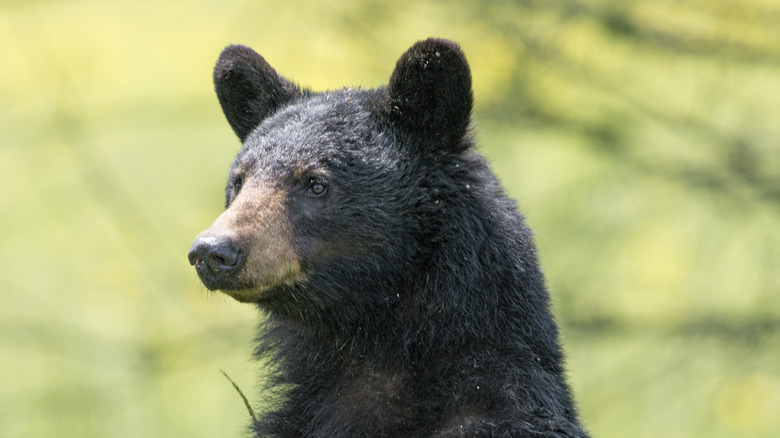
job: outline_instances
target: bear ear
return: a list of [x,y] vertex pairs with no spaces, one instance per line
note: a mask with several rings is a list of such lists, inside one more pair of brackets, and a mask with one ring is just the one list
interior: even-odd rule
[[395,125],[408,130],[454,153],[460,153],[468,147],[468,142],[462,141],[468,129],[473,101],[470,70],[464,54],[456,44],[448,40],[436,39],[428,39],[415,44],[401,56],[391,77],[388,88],[388,104],[392,121]]
[[266,61],[263,57],[250,48],[239,45],[231,45],[223,50],[215,66],[213,77],[216,93],[224,114],[234,131],[243,142],[252,130],[273,113],[282,105],[297,96],[301,95],[300,89],[277,73]]

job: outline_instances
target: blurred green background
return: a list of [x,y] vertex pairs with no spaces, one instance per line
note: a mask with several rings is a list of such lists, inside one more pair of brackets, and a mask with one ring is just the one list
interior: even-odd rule
[[263,368],[249,359],[258,312],[203,288],[185,258],[190,242],[220,213],[226,172],[239,144],[222,115],[212,89],[211,70],[219,51],[230,42],[251,45],[284,75],[316,89],[385,84],[399,55],[416,40],[438,35],[459,41],[472,64],[480,145],[535,230],[568,355],[569,375],[586,424],[595,437],[780,437],[780,4],[777,0],[495,1],[120,1],[1,0],[0,5],[0,185],[0,410],[0,437],[241,437],[249,415],[220,368],[232,376],[257,407],[264,403],[256,382]]

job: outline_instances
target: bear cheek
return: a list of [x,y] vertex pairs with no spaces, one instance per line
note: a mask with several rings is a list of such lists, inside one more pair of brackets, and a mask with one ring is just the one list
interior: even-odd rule
[[234,236],[245,256],[245,261],[240,271],[236,273],[235,287],[220,289],[240,302],[255,302],[262,298],[264,292],[276,286],[294,283],[302,278],[300,261],[292,246],[292,227],[284,204],[285,192],[265,191],[254,188],[246,187],[223,214],[215,221],[211,228],[214,232]]

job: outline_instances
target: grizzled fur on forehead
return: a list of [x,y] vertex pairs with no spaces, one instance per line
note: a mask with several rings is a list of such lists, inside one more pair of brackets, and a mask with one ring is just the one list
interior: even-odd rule
[[242,159],[279,161],[294,165],[296,161],[313,164],[321,164],[333,158],[342,159],[347,155],[359,153],[375,142],[377,124],[376,119],[370,108],[377,99],[377,92],[373,90],[352,90],[346,89],[319,94],[310,94],[306,97],[292,102],[261,123],[247,138],[238,158]]

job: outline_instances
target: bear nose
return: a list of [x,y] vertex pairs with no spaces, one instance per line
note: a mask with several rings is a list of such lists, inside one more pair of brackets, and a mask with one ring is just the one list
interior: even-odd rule
[[193,243],[188,254],[188,258],[191,265],[198,265],[201,263],[213,273],[227,273],[240,267],[240,262],[242,258],[242,252],[238,246],[228,238],[208,236],[198,236]]

